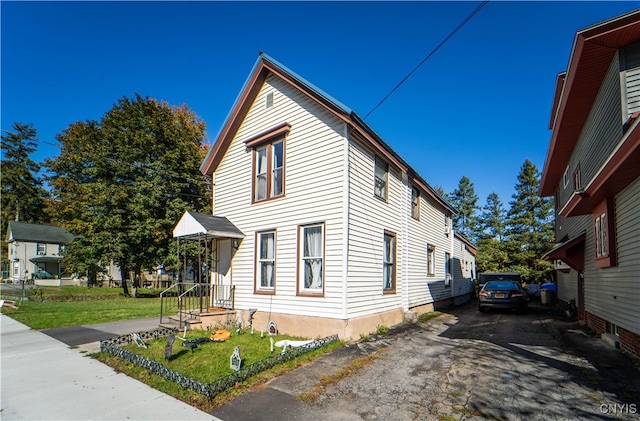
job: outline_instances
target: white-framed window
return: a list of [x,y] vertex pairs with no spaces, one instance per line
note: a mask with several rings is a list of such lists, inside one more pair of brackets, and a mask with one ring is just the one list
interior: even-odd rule
[[568,164],[563,175],[563,185],[565,189],[568,186],[570,178],[569,174],[570,168]]
[[383,255],[383,289],[384,293],[394,293],[396,290],[396,237],[394,233],[387,231],[384,232]]
[[322,294],[324,290],[324,223],[299,226],[299,257],[299,288],[298,290],[300,294]]
[[595,233],[596,255],[597,258],[604,257],[608,255],[607,246],[607,217],[606,213],[602,213],[595,218]]
[[598,205],[592,210],[592,217],[594,229],[594,236],[595,266],[598,268],[605,268],[617,265],[616,250],[614,204],[612,199],[606,199]]
[[450,287],[451,285],[451,280],[453,276],[453,272],[451,255],[449,252],[445,252],[445,287]]
[[435,257],[436,249],[435,245],[429,244],[427,246],[427,275],[430,276],[434,276],[435,274]]
[[19,262],[15,262],[13,266],[13,276],[15,277],[19,277],[20,275],[20,266]]
[[267,231],[265,232],[260,232],[256,234],[257,251],[256,256],[257,261],[256,262],[256,291],[273,292],[275,289],[276,271],[275,273],[276,264],[276,231]]
[[411,191],[411,215],[413,219],[419,220],[420,218],[420,191],[414,186],[412,186]]
[[375,159],[374,191],[374,195],[386,201],[388,197],[388,164],[380,158],[376,156]]
[[38,256],[42,256],[46,255],[46,244],[42,243],[37,243],[37,254]]

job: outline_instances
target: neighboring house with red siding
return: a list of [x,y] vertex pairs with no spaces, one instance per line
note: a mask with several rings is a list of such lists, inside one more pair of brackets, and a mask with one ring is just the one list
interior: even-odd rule
[[640,49],[640,10],[593,25],[577,32],[567,71],[557,76],[556,91],[550,120],[551,138],[542,175],[540,196],[556,196],[556,236],[559,245],[544,256],[557,262],[558,297],[565,302],[575,301],[580,319],[607,339],[640,358],[640,221]]
[[200,233],[209,241],[211,282],[235,286],[235,308],[245,315],[249,309],[256,309],[254,326],[266,326],[269,320],[275,320],[280,331],[309,337],[336,334],[343,338],[353,338],[375,331],[378,325],[391,326],[445,304],[469,300],[473,293],[473,278],[475,274],[475,247],[467,240],[453,232],[450,220],[456,210],[354,112],[267,55],[261,53],[201,167],[203,173],[212,177],[214,219],[207,220],[198,214],[185,215],[174,231],[176,237],[199,238]]

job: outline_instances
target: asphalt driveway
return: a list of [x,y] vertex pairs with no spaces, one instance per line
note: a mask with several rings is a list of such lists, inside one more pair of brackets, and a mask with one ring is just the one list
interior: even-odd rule
[[[526,315],[507,311],[479,313],[473,302],[430,321],[396,329],[369,342],[353,346],[273,380],[261,389],[244,395],[212,413],[225,421],[244,420],[384,420],[607,420],[640,419],[640,373],[630,358],[609,347],[576,323],[563,320],[561,311],[534,305]],[[313,403],[295,400],[300,393],[310,390],[322,375],[333,373],[353,359],[372,352],[379,352],[379,358],[365,369],[321,390]]]

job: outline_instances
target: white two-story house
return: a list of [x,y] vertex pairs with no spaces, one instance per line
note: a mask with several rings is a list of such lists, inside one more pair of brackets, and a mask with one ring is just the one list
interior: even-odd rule
[[64,249],[76,238],[63,228],[56,226],[9,221],[6,237],[10,266],[9,271],[12,282],[33,281],[41,285],[74,285],[70,276],[65,276],[64,269],[62,264]]
[[[268,56],[261,53],[201,167],[203,173],[212,177],[214,225],[219,222],[222,227],[209,229],[215,240],[212,281],[235,286],[235,307],[239,310],[256,309],[254,326],[266,326],[269,320],[276,321],[279,331],[306,336],[323,336],[337,333],[342,338],[353,338],[375,331],[378,325],[391,326],[441,305],[468,300],[473,292],[472,279],[475,275],[475,246],[452,231],[451,218],[456,210],[441,196],[353,111]],[[189,233],[178,227],[175,236]],[[196,219],[189,215],[188,220],[197,225]]]
[[567,71],[558,75],[550,125],[552,134],[542,176],[540,196],[556,196],[556,235],[559,244],[545,256],[557,262],[558,296],[564,302],[575,302],[579,318],[605,338],[640,358],[640,117],[640,10],[589,27],[577,32]]

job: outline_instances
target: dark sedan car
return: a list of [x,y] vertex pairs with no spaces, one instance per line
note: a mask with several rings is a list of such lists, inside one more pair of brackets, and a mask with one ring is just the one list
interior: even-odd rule
[[527,312],[527,296],[526,292],[518,282],[508,281],[489,281],[483,286],[478,295],[478,308],[480,312],[484,311],[491,308],[500,309],[515,309],[523,312]]

